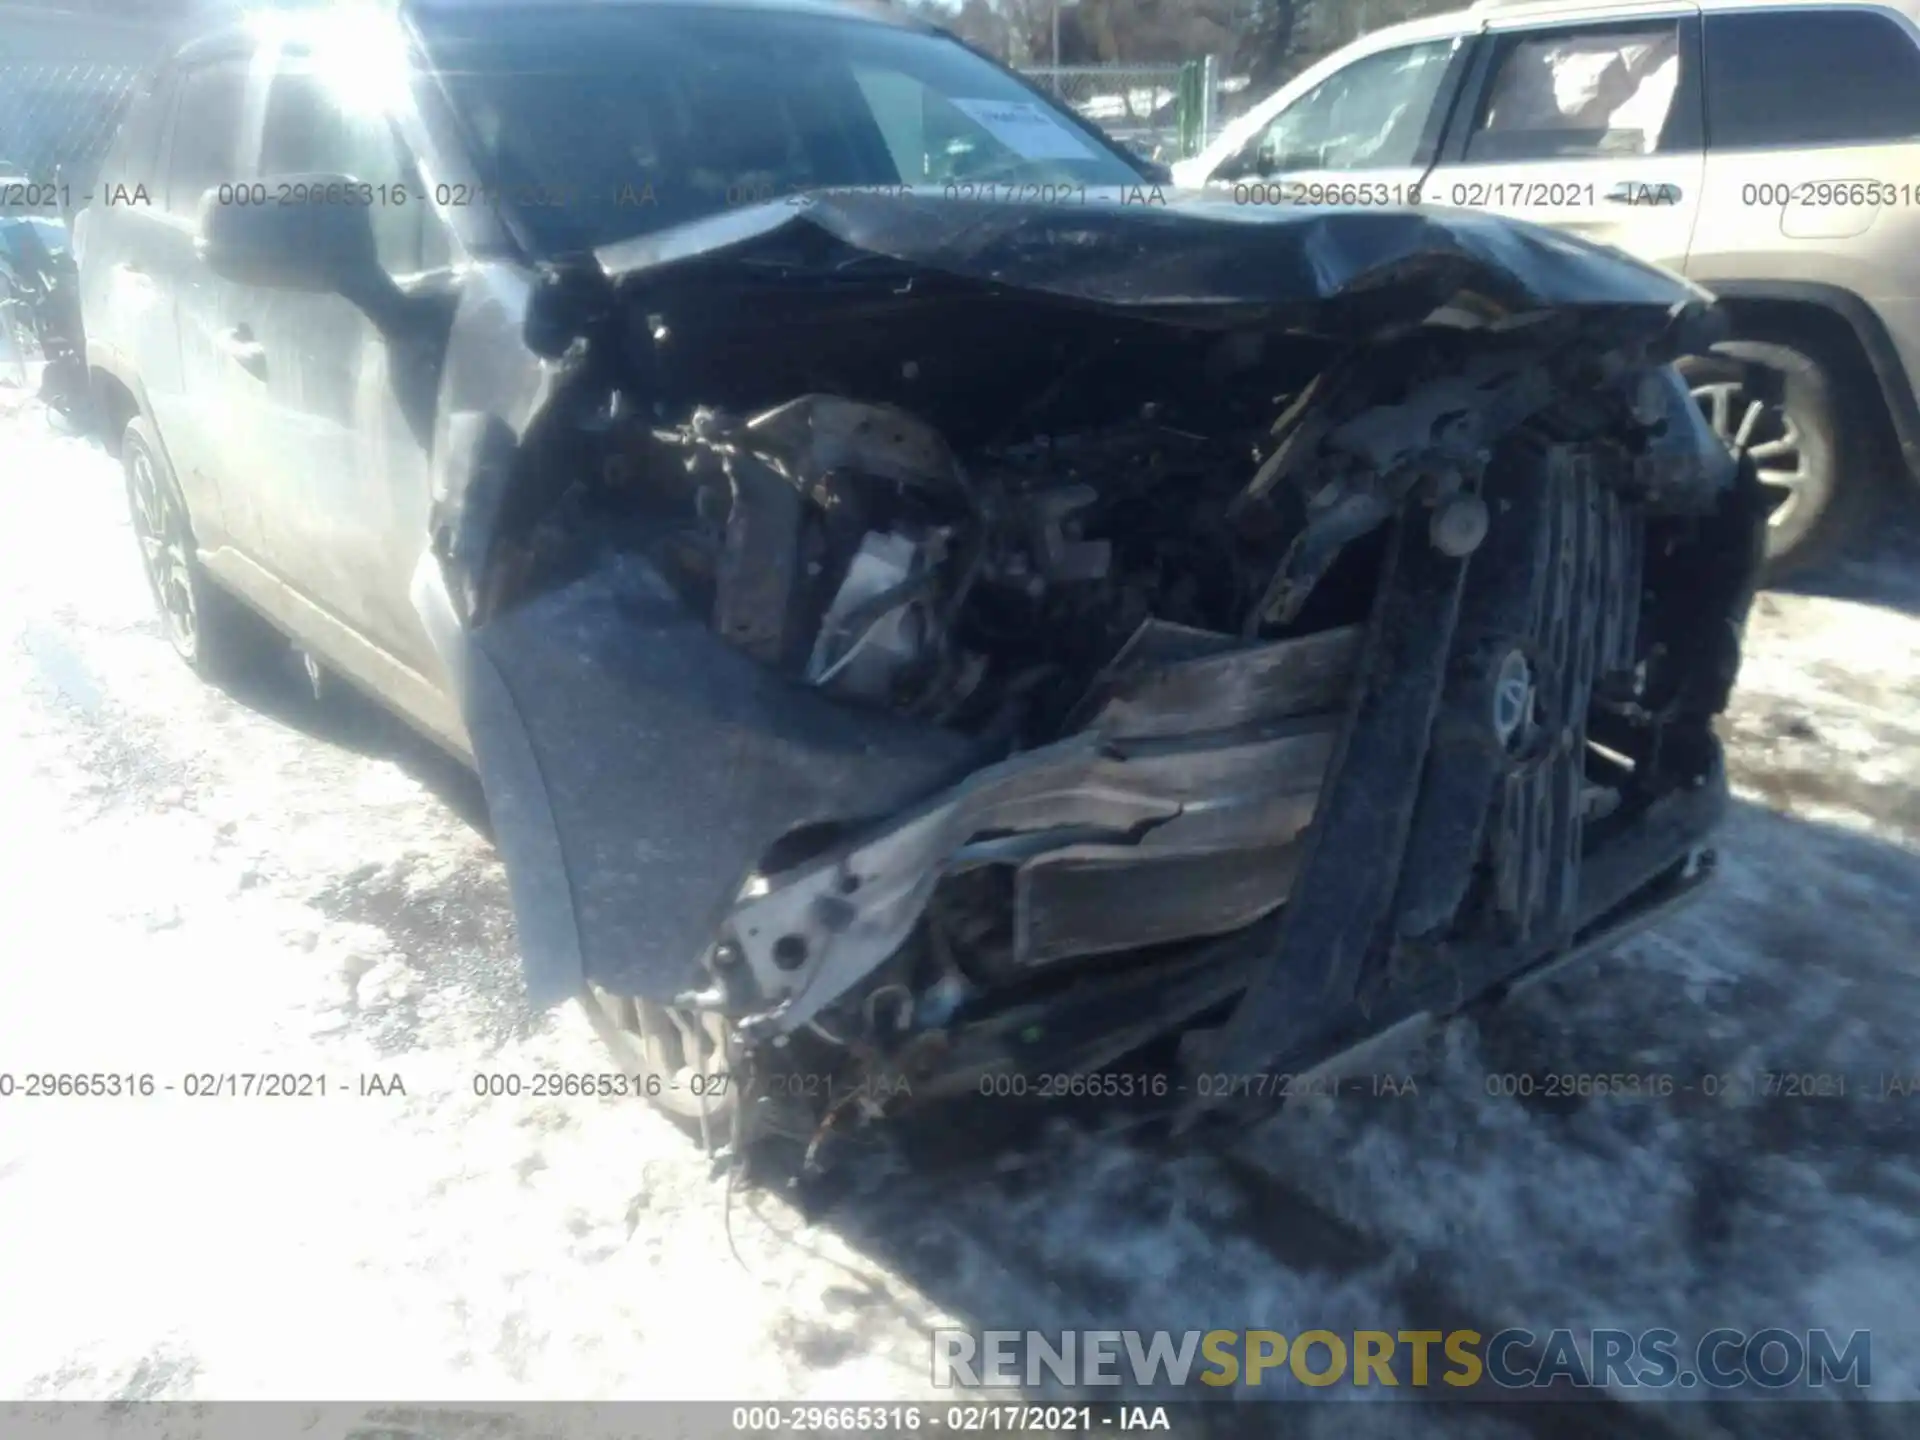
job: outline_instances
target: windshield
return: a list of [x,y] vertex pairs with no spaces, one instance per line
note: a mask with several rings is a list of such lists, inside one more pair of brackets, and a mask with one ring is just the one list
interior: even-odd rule
[[750,204],[835,186],[943,186],[962,181],[1081,187],[1133,185],[1143,178],[1124,158],[1008,74],[948,38],[870,21],[783,10],[652,3],[428,12],[420,24],[427,49],[466,125],[480,178],[511,205],[540,249],[558,251],[596,246]]

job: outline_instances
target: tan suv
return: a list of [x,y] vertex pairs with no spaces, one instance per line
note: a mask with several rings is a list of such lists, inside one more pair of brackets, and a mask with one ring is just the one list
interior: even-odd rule
[[1882,475],[1920,470],[1920,26],[1920,0],[1881,4],[1754,0],[1629,3],[1487,4],[1374,32],[1314,66],[1230,126],[1203,154],[1175,168],[1180,183],[1227,186],[1240,204],[1432,204],[1487,209],[1575,231],[1684,273],[1722,297],[1734,338],[1689,368],[1699,402],[1720,433],[1748,448],[1777,496],[1769,542],[1773,576],[1831,557],[1874,510]]

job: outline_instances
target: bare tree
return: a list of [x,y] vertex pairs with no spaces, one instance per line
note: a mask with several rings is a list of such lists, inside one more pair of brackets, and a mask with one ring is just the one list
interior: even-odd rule
[[[1248,95],[1265,94],[1309,63],[1369,31],[1413,17],[1457,8],[1464,0],[1059,0],[1060,60],[1066,64],[1152,64],[1220,57],[1226,74],[1249,76]],[[987,52],[1019,66],[1051,63],[1055,0],[904,0],[908,4]]]

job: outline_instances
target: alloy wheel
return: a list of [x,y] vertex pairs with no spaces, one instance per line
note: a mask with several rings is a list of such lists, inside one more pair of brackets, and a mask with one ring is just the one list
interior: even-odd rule
[[197,653],[199,621],[191,566],[192,562],[184,519],[165,484],[159,480],[151,456],[139,449],[130,457],[129,486],[133,527],[140,547],[143,568],[173,646],[190,660]]
[[1791,411],[1783,404],[1766,402],[1754,396],[1739,380],[1706,383],[1693,389],[1694,398],[1713,431],[1737,450],[1743,450],[1752,458],[1758,478],[1770,493],[1769,526],[1779,528],[1790,524],[1806,501],[1808,489],[1814,480],[1807,457],[1802,431]]

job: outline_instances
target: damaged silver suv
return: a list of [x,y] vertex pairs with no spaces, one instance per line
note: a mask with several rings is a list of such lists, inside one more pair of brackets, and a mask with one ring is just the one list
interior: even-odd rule
[[1706,880],[1725,787],[1716,736],[1763,545],[1765,501],[1752,469],[1712,436],[1669,362],[1717,338],[1705,292],[1618,253],[1501,216],[1392,210],[1259,211],[1172,193],[1098,133],[939,31],[842,7],[641,2],[423,5],[388,16],[300,16],[188,46],[129,120],[77,235],[97,407],[124,463],[140,551],[174,646],[211,675],[276,631],[470,760],[484,781],[535,999],[580,998],[650,1093],[683,1115],[818,1135],[850,1119],[980,1090],[1230,1099],[1243,1076],[1330,1064],[1378,1032],[1481,999],[1662,915]]

